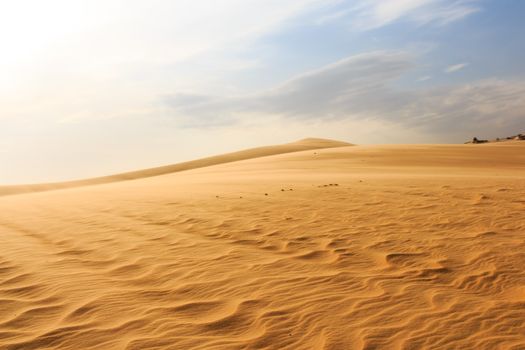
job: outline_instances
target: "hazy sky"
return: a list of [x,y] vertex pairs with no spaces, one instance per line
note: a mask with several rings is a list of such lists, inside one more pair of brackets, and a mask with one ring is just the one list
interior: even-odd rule
[[525,132],[525,1],[515,0],[77,0],[0,0],[0,183],[26,183],[80,178],[161,165],[258,145],[280,143],[311,136],[339,139],[355,143],[402,143],[461,142],[474,136],[488,138]]

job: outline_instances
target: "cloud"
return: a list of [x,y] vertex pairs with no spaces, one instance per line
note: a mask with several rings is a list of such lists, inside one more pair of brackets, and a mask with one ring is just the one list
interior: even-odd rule
[[[278,31],[291,19],[318,8],[321,2],[317,0],[225,0],[220,2],[205,0],[163,0],[141,1],[110,0],[106,1],[51,0],[43,4],[38,0],[29,0],[22,2],[0,2],[0,40],[3,44],[0,59],[0,95],[13,102],[7,108],[3,100],[0,119],[5,119],[9,109],[20,111],[27,107],[17,100],[31,100],[36,112],[24,113],[54,120],[68,118],[79,110],[98,109],[108,100],[108,109],[116,110],[114,100],[121,100],[133,109],[147,104],[150,96],[157,95],[169,87],[178,86],[196,90],[210,85],[210,75],[201,74],[202,68],[195,60],[205,56],[214,71],[226,75],[230,72],[253,67],[258,62],[233,57],[232,51],[245,48],[262,36]],[[84,118],[97,117],[103,114],[123,114],[119,112],[101,113],[97,110],[92,113],[84,113]],[[74,97],[67,98],[73,92]]]
[[339,7],[334,11],[321,17],[317,22],[321,24],[326,22],[333,21],[343,18],[348,18],[354,28],[361,30],[369,30],[382,27],[401,20],[406,20],[414,22],[421,25],[430,24],[444,25],[464,18],[482,9],[478,6],[479,0],[391,0],[387,1],[381,0],[360,0],[349,5],[343,8]]
[[509,81],[493,79],[489,79],[456,86],[447,86],[419,91],[408,91],[404,93],[411,96],[410,102],[392,111],[400,123],[427,130],[431,130],[442,135],[472,133],[497,136],[515,132],[523,127],[523,110],[525,110],[525,83],[521,81]]
[[468,66],[470,64],[465,62],[466,63],[461,63],[453,65],[451,65],[445,68],[444,72],[447,73],[453,73],[461,70]]
[[[189,96],[185,93],[179,93],[169,96],[165,100],[170,107],[178,114],[211,120],[224,115],[228,112],[229,116],[250,113],[260,113],[301,118],[313,118],[330,113],[336,116],[351,106],[353,110],[369,110],[369,103],[374,101],[373,95],[379,91],[384,91],[386,84],[411,68],[412,64],[409,54],[398,52],[373,52],[348,57],[339,61],[297,76],[271,89],[256,94],[244,96],[216,97]],[[195,100],[203,102],[194,103]]]
[[[316,9],[319,5],[319,0],[224,0],[219,4],[209,0],[163,0],[141,1],[109,0],[103,2],[78,0],[50,0],[44,4],[38,0],[27,0],[22,3],[14,2],[0,2],[0,37],[5,52],[0,58],[0,63],[15,63],[30,54],[43,56],[46,60],[60,58],[64,55],[70,60],[108,64],[137,61],[170,62],[188,58],[207,50],[219,47],[229,42],[235,42],[257,37],[274,30],[288,20],[304,12]],[[88,58],[80,59],[87,54]]]
[[271,116],[294,120],[373,120],[391,123],[408,128],[416,128],[427,132],[431,131],[443,136],[469,134],[474,131],[478,134],[499,132],[503,135],[518,127],[523,118],[525,107],[525,83],[517,81],[485,80],[463,85],[416,89],[400,89],[394,82],[416,65],[412,56],[402,52],[386,52],[382,51],[351,56],[339,61],[295,77],[273,88],[256,94],[241,96],[204,97],[176,94],[166,97],[172,115],[187,127],[218,124],[229,125],[243,122],[249,119],[263,119]]

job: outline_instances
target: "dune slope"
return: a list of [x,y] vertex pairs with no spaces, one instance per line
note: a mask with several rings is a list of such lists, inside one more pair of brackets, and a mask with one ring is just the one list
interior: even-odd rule
[[94,178],[64,182],[40,184],[32,184],[12,186],[0,186],[0,196],[6,195],[35,192],[101,184],[128,180],[132,180],[156,176],[199,168],[204,167],[243,160],[307,150],[350,146],[351,144],[344,142],[332,140],[316,138],[308,138],[295,142],[281,145],[267,146],[244,150],[216,156],[209,157],[191,161],[147,169]]
[[0,198],[0,349],[514,349],[525,349],[525,143],[509,142],[502,144],[466,145],[356,146],[311,150],[251,159],[141,179]]

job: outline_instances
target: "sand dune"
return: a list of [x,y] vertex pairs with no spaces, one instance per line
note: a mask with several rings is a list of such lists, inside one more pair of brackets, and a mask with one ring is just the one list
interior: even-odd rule
[[88,179],[55,183],[37,184],[32,184],[12,186],[0,186],[0,196],[5,195],[44,191],[75,187],[86,186],[150,177],[188,170],[247,159],[251,159],[273,155],[289,153],[307,150],[348,146],[352,145],[345,142],[316,138],[307,138],[288,144],[260,147],[206,158],[165,166],[94,178]]
[[[64,189],[65,185],[52,185],[59,190],[0,197],[0,349],[514,349],[525,348],[525,142],[511,142],[476,145],[411,145],[346,147],[342,144],[309,141],[297,145],[258,149],[220,157],[75,184],[111,183]],[[3,187],[2,194],[15,194],[18,190]],[[43,190],[38,185],[24,190]]]

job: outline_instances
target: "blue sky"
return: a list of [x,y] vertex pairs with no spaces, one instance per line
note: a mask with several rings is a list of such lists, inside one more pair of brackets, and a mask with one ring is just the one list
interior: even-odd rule
[[356,143],[440,143],[461,142],[474,136],[488,138],[525,132],[525,28],[522,20],[525,2],[517,0],[278,0],[136,0],[132,1],[116,0],[25,0],[0,3],[0,123],[0,184],[51,181],[87,177],[171,163],[252,146],[285,142],[311,136],[340,139]]

